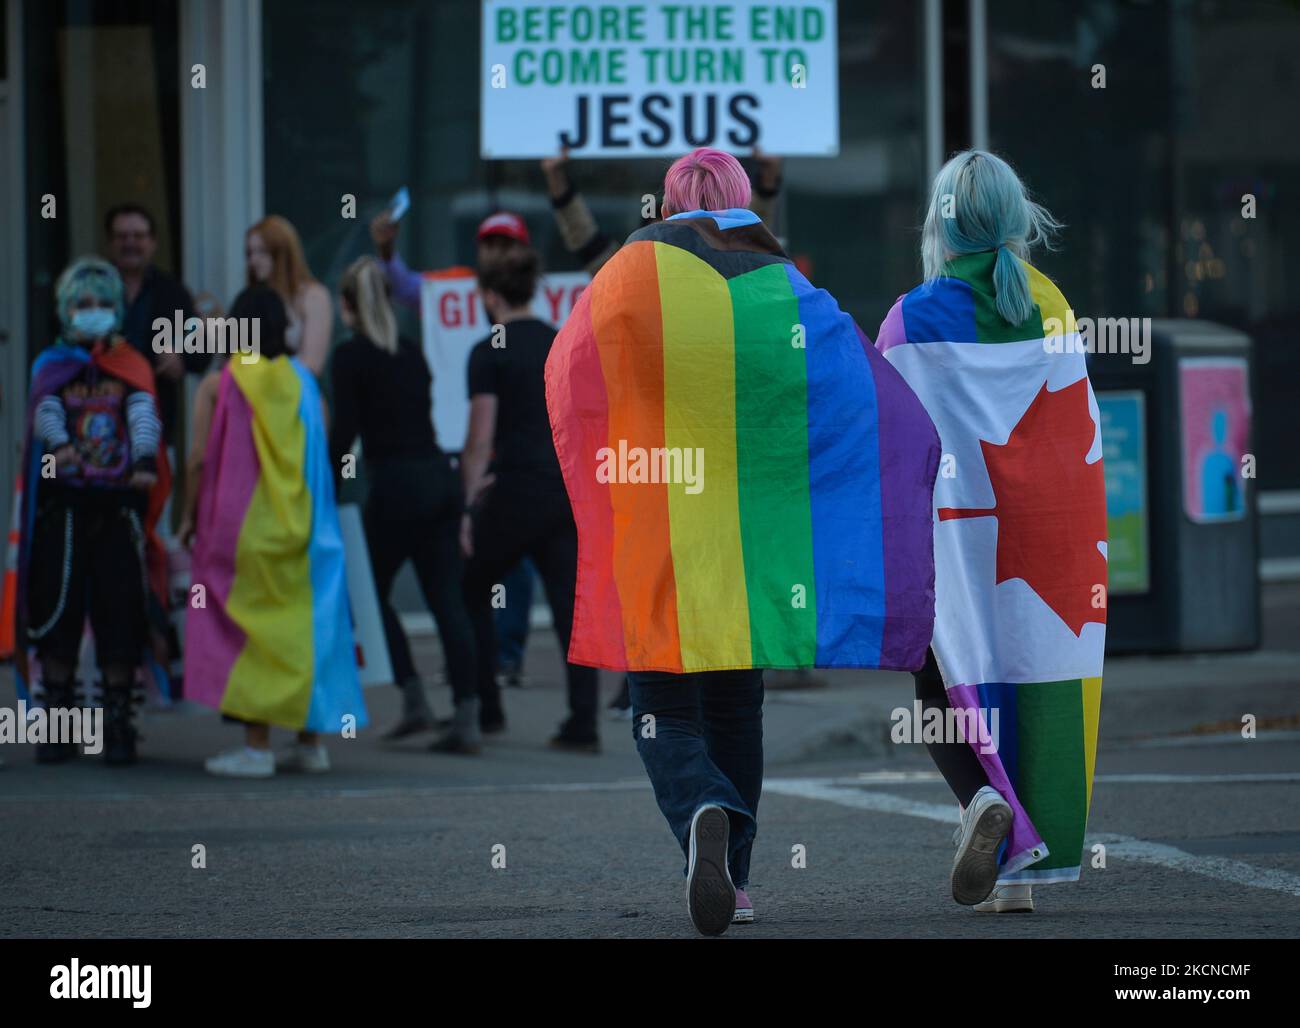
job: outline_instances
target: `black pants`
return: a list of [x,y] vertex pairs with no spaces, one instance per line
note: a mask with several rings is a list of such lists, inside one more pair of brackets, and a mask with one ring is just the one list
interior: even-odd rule
[[[963,806],[967,806],[978,790],[989,783],[985,772],[969,742],[955,740],[926,744],[928,751],[945,780]],[[926,663],[920,671],[914,673],[916,695],[925,710],[936,708],[942,711],[948,708],[947,695],[932,648],[927,653]]]
[[[577,533],[568,499],[562,484],[502,472],[476,505],[474,513],[474,553],[467,565],[465,579],[466,600],[474,626],[478,655],[478,687],[484,723],[503,718],[500,694],[496,681],[496,652],[493,619],[494,590],[525,555],[531,558],[543,582],[562,653],[567,655],[572,627],[577,561]],[[566,663],[570,718],[561,731],[566,737],[584,741],[595,737],[598,677],[596,669]],[[498,601],[511,602],[496,589]]]
[[434,458],[372,462],[367,465],[370,487],[363,518],[374,579],[382,612],[385,634],[396,682],[402,684],[417,675],[407,638],[389,598],[394,578],[404,562],[411,560],[422,592],[438,629],[454,696],[473,697],[476,688],[474,635],[461,590],[463,565],[458,536],[464,498],[459,478],[444,454]]
[[89,612],[99,668],[139,666],[147,635],[146,594],[143,522],[147,496],[142,491],[63,487],[41,483],[29,561],[27,636],[43,661],[52,660],[75,666],[80,648],[84,621]]
[[144,578],[144,492],[136,490],[65,489],[56,485],[42,485],[36,508],[27,585],[27,633],[41,658],[75,666],[88,610],[95,639],[95,659],[101,669],[112,667],[138,668],[146,639],[146,582]]

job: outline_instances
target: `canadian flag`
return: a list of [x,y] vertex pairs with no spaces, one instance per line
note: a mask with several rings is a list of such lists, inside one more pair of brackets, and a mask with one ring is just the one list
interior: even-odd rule
[[1106,523],[1099,415],[1082,353],[1049,352],[1042,339],[994,344],[936,342],[892,347],[886,354],[920,398],[940,433],[943,455],[935,491],[936,621],[934,648],[948,685],[991,682],[1026,683],[1098,677],[1102,672],[1106,613]]

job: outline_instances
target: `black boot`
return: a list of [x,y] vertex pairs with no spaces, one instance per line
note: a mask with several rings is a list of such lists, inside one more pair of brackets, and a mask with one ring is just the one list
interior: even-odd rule
[[482,742],[480,727],[480,702],[478,698],[456,700],[450,729],[430,746],[430,750],[435,752],[461,754],[477,754],[481,752]]
[[[78,718],[80,713],[75,679],[70,678],[61,681],[46,679],[42,682],[44,698],[43,705],[47,718],[47,733],[54,729],[55,711],[67,709],[76,710]],[[76,756],[76,745],[70,741],[47,741],[36,743],[35,759],[37,763],[48,764],[67,762]]]
[[137,733],[132,723],[135,698],[132,684],[117,686],[100,686],[104,710],[104,760],[107,765],[130,765],[136,763],[137,757],[136,745]]

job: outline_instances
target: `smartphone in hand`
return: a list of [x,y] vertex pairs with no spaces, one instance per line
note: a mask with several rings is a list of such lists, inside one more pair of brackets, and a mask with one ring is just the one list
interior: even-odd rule
[[404,186],[399,189],[390,202],[389,207],[389,217],[394,222],[399,221],[409,209],[410,205],[410,199],[408,187]]

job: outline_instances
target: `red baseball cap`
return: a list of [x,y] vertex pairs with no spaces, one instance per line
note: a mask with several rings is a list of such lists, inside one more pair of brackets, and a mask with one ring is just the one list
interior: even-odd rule
[[530,245],[530,238],[526,224],[521,216],[510,212],[502,211],[494,214],[485,219],[478,227],[476,238],[482,240],[490,236],[504,236],[518,241],[526,245]]

